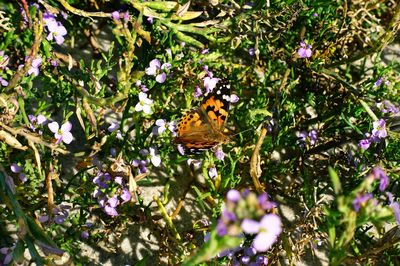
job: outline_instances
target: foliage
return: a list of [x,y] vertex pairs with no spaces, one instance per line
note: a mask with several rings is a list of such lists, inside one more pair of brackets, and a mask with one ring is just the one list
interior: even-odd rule
[[[390,265],[398,265],[400,212],[398,185],[399,181],[399,61],[389,55],[390,47],[399,47],[395,35],[400,26],[400,5],[393,0],[371,1],[240,1],[225,0],[203,1],[83,1],[65,0],[33,1],[22,0],[0,5],[0,265],[30,260],[39,265],[54,263],[88,264],[99,259],[82,252],[92,246],[102,255],[107,254],[117,263],[192,265],[196,263],[275,264],[285,258],[290,265],[306,259],[306,252],[322,251],[333,265],[374,264],[378,262]],[[186,111],[199,105],[208,92],[218,85],[219,79],[228,80],[232,88],[231,107],[225,132],[233,140],[197,154],[174,144],[177,122]],[[134,251],[121,258],[124,240],[128,238]]]

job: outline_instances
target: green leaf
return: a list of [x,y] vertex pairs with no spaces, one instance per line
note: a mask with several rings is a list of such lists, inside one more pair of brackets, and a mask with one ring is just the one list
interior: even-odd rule
[[208,261],[217,256],[221,252],[225,250],[232,249],[239,246],[242,243],[243,239],[238,237],[231,236],[227,236],[219,237],[215,230],[211,234],[209,241],[204,244],[197,252],[194,256],[185,261],[182,265],[185,266],[189,266],[196,265],[202,262]]
[[340,194],[342,191],[341,183],[339,178],[336,172],[332,167],[328,167],[329,174],[332,182],[335,193],[336,194]]
[[18,264],[23,262],[24,261],[24,257],[25,245],[23,241],[22,240],[18,240],[15,246],[15,248],[13,252],[13,258],[14,262],[18,263]]

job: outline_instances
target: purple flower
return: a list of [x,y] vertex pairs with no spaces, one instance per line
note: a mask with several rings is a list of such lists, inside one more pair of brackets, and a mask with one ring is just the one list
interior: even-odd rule
[[239,97],[235,94],[231,94],[230,98],[230,102],[233,103],[235,103],[239,101]]
[[194,92],[193,94],[194,98],[198,98],[199,97],[203,94],[202,91],[199,86],[195,86]]
[[386,124],[384,120],[382,119],[377,120],[379,121],[374,121],[373,124],[372,136],[376,137],[380,139],[383,139],[387,137]]
[[318,13],[314,12],[313,15],[313,17],[318,17]]
[[148,92],[149,90],[146,86],[142,84],[141,80],[137,80],[135,84],[137,88],[138,87],[140,88],[142,92]]
[[113,132],[119,128],[119,124],[117,123],[111,122],[111,123],[107,130],[110,132]]
[[152,107],[153,101],[154,100],[149,99],[146,93],[142,92],[140,92],[139,95],[139,101],[136,105],[135,107],[135,111],[139,112],[142,111],[146,114],[151,114],[152,112],[151,105]]
[[223,148],[217,147],[219,148],[215,151],[215,155],[217,159],[223,161],[225,156],[225,154],[222,149]]
[[269,201],[269,199],[268,194],[264,192],[258,196],[258,203],[260,207],[264,210],[270,210],[277,206],[276,205],[276,203]]
[[70,131],[72,128],[72,124],[68,121],[67,120],[59,129],[59,124],[56,122],[49,123],[48,126],[50,130],[50,131],[54,133],[54,136],[57,141],[56,143],[59,144],[62,140],[65,144],[69,144],[72,142],[73,138],[73,136]]
[[183,145],[182,144],[178,144],[177,147],[178,152],[182,155],[185,155],[185,149]]
[[255,49],[254,48],[250,48],[248,51],[249,55],[252,56],[255,54]]
[[[92,182],[97,185],[100,189],[103,189],[108,187],[108,184],[107,184],[111,179],[111,175],[108,173],[99,172],[96,176],[96,177],[93,178]],[[93,194],[94,197],[98,197],[99,196],[98,193],[97,194],[95,190],[94,196]],[[99,192],[100,194],[100,191]]]
[[39,67],[41,66],[42,62],[42,58],[39,56],[36,57],[36,58],[32,60],[32,63],[29,70],[28,69],[28,73],[29,75],[34,74],[34,76],[38,76],[39,72]]
[[26,174],[22,172],[23,168],[19,166],[15,163],[12,163],[10,167],[11,171],[14,173],[18,174],[18,176],[21,182],[24,183],[27,181]]
[[3,87],[4,87],[8,86],[8,81],[7,81],[1,77],[0,78],[0,82]]
[[303,41],[300,44],[300,48],[298,49],[297,54],[298,54],[300,58],[307,58],[311,57],[312,53],[312,49],[311,51],[312,46],[307,44]]
[[394,214],[397,225],[400,226],[400,206],[399,202],[395,202],[392,193],[388,192],[387,193],[389,200],[390,205],[389,205],[392,209]]
[[120,19],[120,15],[118,11],[114,11],[113,13],[112,11],[112,18],[115,20],[119,20]]
[[253,247],[249,247],[244,249],[244,254],[248,256],[253,256],[257,254],[257,250]]
[[10,167],[12,172],[14,173],[18,173],[22,172],[23,168],[22,170],[22,167],[18,166],[16,163],[12,163]]
[[106,203],[104,207],[104,210],[108,215],[113,216],[118,216],[118,212],[117,212],[116,208],[120,203],[116,196],[112,196],[114,197],[109,198]]
[[227,199],[228,201],[236,203],[237,202],[241,199],[241,196],[240,192],[234,189],[232,189],[228,191],[227,195]]
[[140,150],[139,153],[144,156],[148,156],[153,165],[157,167],[161,164],[161,158],[158,154],[157,149],[156,147],[150,147],[149,150],[145,149]]
[[268,259],[267,257],[262,255],[258,255],[257,257],[256,255],[256,265],[260,265],[260,266],[264,265],[268,265]]
[[244,232],[248,234],[255,234],[259,232],[260,230],[260,223],[258,221],[251,219],[244,219],[242,222],[241,226]]
[[147,172],[146,161],[142,160],[135,159],[131,161],[131,165],[134,167],[139,169],[139,173],[145,173]]
[[3,265],[7,265],[11,263],[13,258],[13,251],[15,247],[15,245],[11,246],[13,247],[6,247],[0,248],[0,253],[4,255],[3,261],[0,264]]
[[49,33],[46,38],[48,41],[55,39],[56,43],[59,45],[60,45],[65,41],[64,37],[67,33],[67,31],[66,29],[61,23],[54,20],[51,20],[46,23],[46,25],[49,32]]
[[241,256],[240,258],[240,262],[245,265],[249,264],[249,263],[251,259],[249,256]]
[[382,84],[383,80],[382,77],[379,77],[375,83],[374,82],[374,87],[378,87]]
[[356,198],[352,202],[354,210],[357,212],[359,211],[362,205],[370,199],[374,198],[373,197],[371,193],[367,193],[363,194],[358,194]]
[[82,239],[88,239],[89,237],[89,233],[86,231],[82,231],[80,235]]
[[123,201],[122,203],[123,203],[127,202],[131,200],[131,195],[130,191],[126,188],[125,187],[122,191],[121,196],[120,196]]
[[156,76],[156,81],[159,83],[164,83],[166,79],[166,73],[163,72],[163,70],[168,70],[173,66],[169,63],[165,63],[161,65],[161,63],[158,59],[154,59],[149,63],[149,67],[145,69],[145,72],[147,75]]
[[308,133],[308,136],[310,140],[310,144],[313,145],[316,143],[317,139],[317,134],[318,134],[316,130],[314,129],[312,130]]
[[128,11],[124,13],[123,18],[125,23],[127,23],[129,20],[129,12]]
[[208,172],[209,177],[212,179],[218,176],[218,173],[216,168],[215,167],[211,167]]
[[280,217],[275,214],[267,214],[262,217],[260,222],[250,219],[243,219],[241,226],[244,232],[250,234],[256,234],[258,235],[254,238],[252,246],[259,252],[265,252],[276,242],[279,235],[282,231],[282,225]]
[[385,171],[378,167],[374,167],[372,171],[372,175],[373,175],[375,179],[379,179],[380,180],[380,184],[379,188],[382,193],[385,189],[386,189],[389,184],[389,178],[386,174]]
[[226,224],[221,220],[219,220],[216,227],[216,231],[219,236],[223,236],[227,234],[228,232],[228,228]]
[[[28,118],[30,122],[30,128],[34,131],[36,130],[36,126],[43,125],[47,122],[47,118],[43,115],[41,115],[41,114],[36,117],[36,116],[30,114],[29,116],[28,114]],[[42,133],[40,130],[39,132],[40,136]]]
[[206,90],[206,92],[207,94],[211,92],[216,86],[218,82],[221,79],[217,78],[212,78],[208,76],[203,79],[203,83]]
[[207,47],[205,50],[204,48],[201,52],[201,54],[208,54],[209,53],[209,49]]
[[147,19],[147,21],[151,24],[153,24],[154,20],[153,22],[153,17],[149,16]]
[[115,182],[120,185],[123,185],[123,178],[120,176],[116,176],[114,179]]
[[117,150],[113,147],[111,147],[110,150],[110,156],[112,157],[116,157]]
[[382,112],[383,113],[390,113],[395,114],[399,113],[399,109],[393,104],[389,101],[387,100],[383,100],[385,101],[376,104],[376,105]]
[[371,140],[368,138],[366,139],[364,139],[360,140],[359,145],[360,148],[364,150],[367,150],[369,148],[371,144]]
[[69,213],[67,212],[69,211],[71,207],[70,206],[61,204],[57,207],[53,209],[54,218],[54,222],[58,224],[63,224],[68,217]]
[[160,135],[167,130],[166,129],[167,124],[165,119],[157,119],[155,123],[156,126],[153,129],[153,134],[156,135]]
[[44,12],[43,15],[43,20],[45,24],[46,24],[52,21],[55,21],[56,19],[55,15],[49,12]]

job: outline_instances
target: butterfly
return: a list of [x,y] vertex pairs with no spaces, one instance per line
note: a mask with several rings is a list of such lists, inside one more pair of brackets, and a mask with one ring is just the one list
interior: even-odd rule
[[220,144],[230,142],[229,136],[224,132],[229,110],[231,95],[231,86],[227,80],[220,80],[212,92],[205,96],[199,107],[188,112],[183,116],[177,126],[177,135],[173,142],[182,145],[191,151],[199,151],[212,148]]

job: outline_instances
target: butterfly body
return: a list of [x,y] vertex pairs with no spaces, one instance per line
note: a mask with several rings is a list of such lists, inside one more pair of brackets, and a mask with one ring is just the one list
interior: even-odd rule
[[203,101],[199,107],[186,113],[182,118],[178,124],[177,131],[177,136],[174,141],[175,143],[184,145],[182,146],[193,151],[209,149],[214,147],[220,144],[229,142],[230,140],[229,136],[224,132],[230,104],[230,85],[224,80],[218,82],[217,87],[205,97]]

